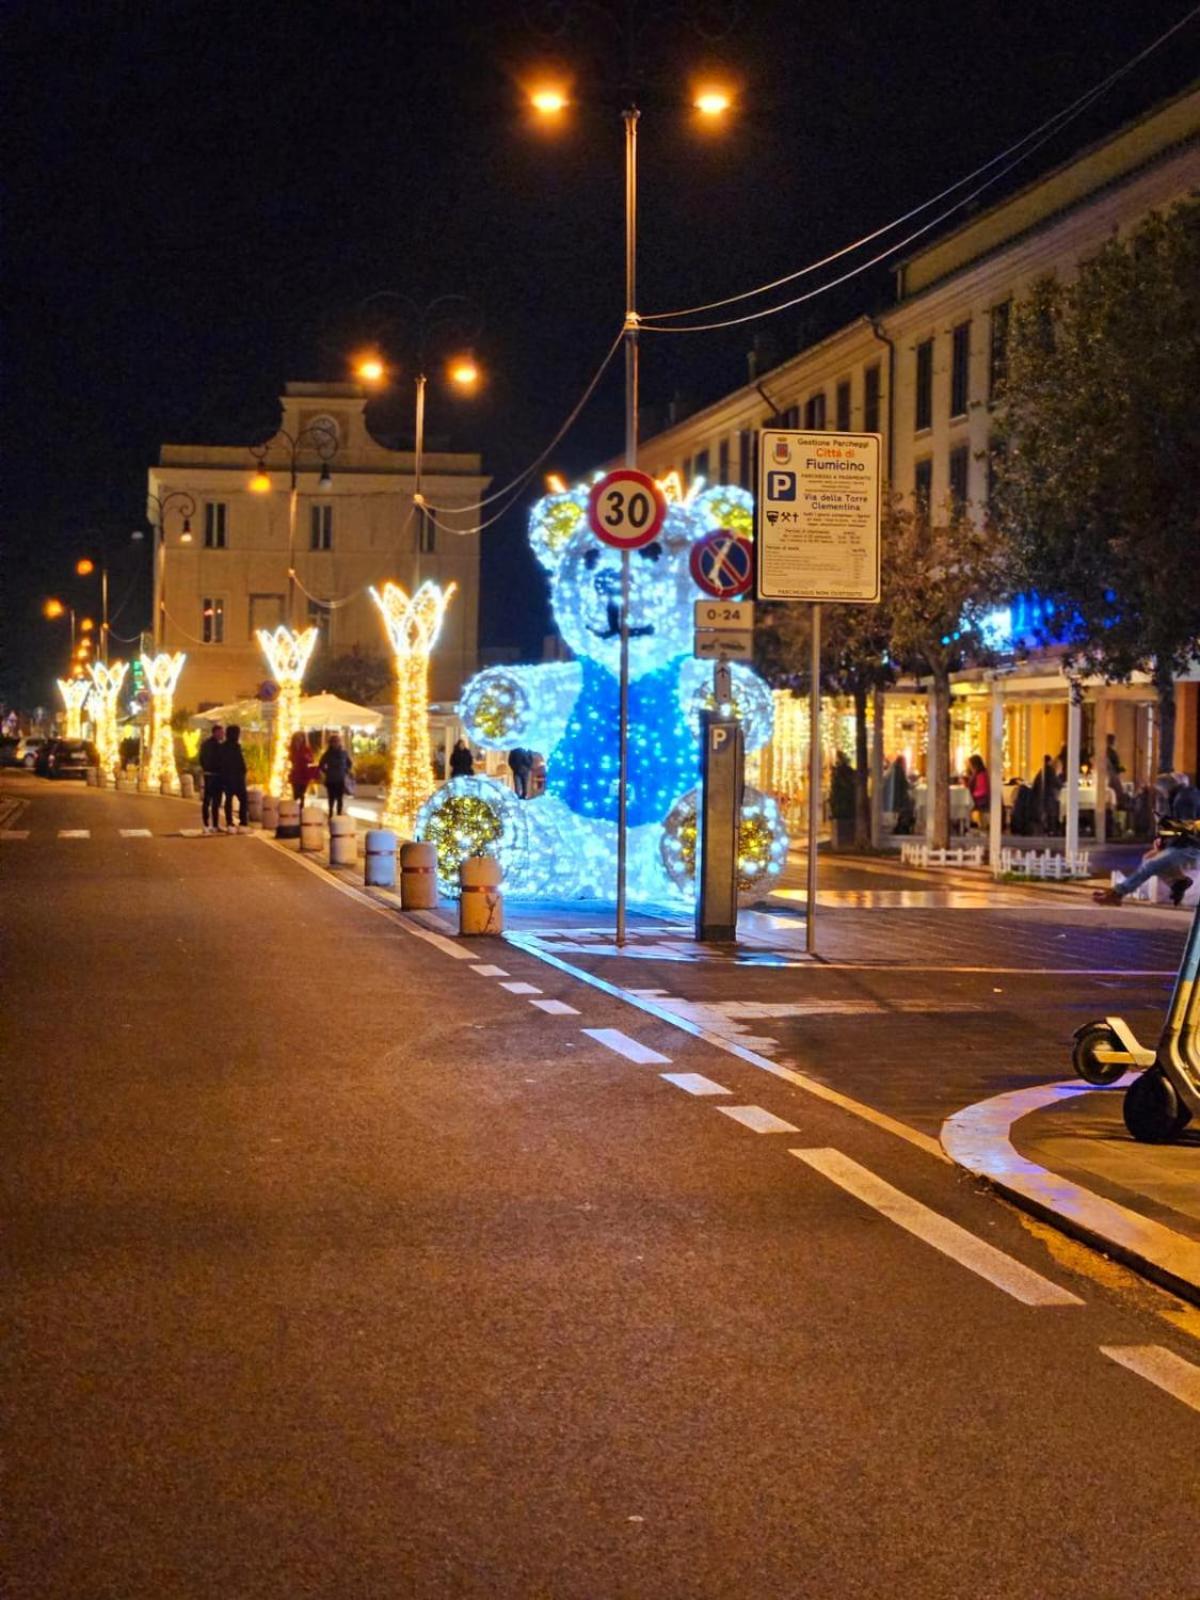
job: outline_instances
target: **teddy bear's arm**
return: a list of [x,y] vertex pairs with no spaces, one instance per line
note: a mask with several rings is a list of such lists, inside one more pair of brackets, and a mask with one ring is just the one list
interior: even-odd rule
[[521,744],[547,755],[561,738],[571,709],[581,690],[581,672],[576,663],[553,663],[528,666],[488,668],[474,677],[466,686],[461,700],[461,715],[474,744],[503,751]]
[[[751,667],[741,663],[731,663],[734,705],[743,725],[746,751],[753,751],[765,744],[771,736],[774,719],[774,702],[770,688]],[[712,707],[713,670],[711,663],[688,657],[681,665],[679,695],[684,714],[697,727],[699,709]]]

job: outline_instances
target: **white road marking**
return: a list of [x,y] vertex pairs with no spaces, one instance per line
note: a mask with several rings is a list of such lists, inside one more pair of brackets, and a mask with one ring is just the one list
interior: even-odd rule
[[126,829],[122,827],[119,831],[121,837],[128,838],[152,837],[152,830],[141,828]]
[[499,978],[508,976],[508,972],[498,966],[490,964],[472,965],[471,970],[480,976]]
[[891,1221],[1020,1301],[1029,1306],[1079,1305],[1084,1301],[897,1189],[835,1149],[794,1149],[789,1152]]
[[671,1065],[671,1059],[631,1038],[620,1030],[608,1028],[594,1029],[584,1028],[582,1032],[607,1048],[638,1064],[648,1064]]
[[81,838],[85,839],[90,838],[90,829],[61,829],[58,833],[58,838],[62,839],[73,838]]
[[29,834],[29,830],[0,830],[0,840],[7,840],[11,841],[28,839]]
[[762,1108],[754,1105],[716,1107],[720,1112],[756,1133],[772,1133],[779,1132],[794,1133],[799,1131],[796,1127]]
[[732,1092],[699,1073],[662,1073],[660,1077],[690,1094],[699,1096],[712,1095],[725,1095]]
[[554,999],[533,999],[530,1003],[547,1014],[563,1016],[568,1015],[580,1015],[578,1009],[564,1002]]
[[543,992],[537,987],[526,982],[518,981],[506,981],[498,985],[503,989],[513,994],[520,995],[538,995]]
[[1200,1368],[1180,1357],[1165,1347],[1154,1345],[1140,1346],[1100,1346],[1101,1353],[1150,1382],[1194,1410],[1200,1411]]
[[181,828],[178,836],[188,838],[196,838],[205,836],[202,828],[198,829],[194,828]]
[[[407,931],[414,936],[427,942],[444,953],[461,960],[474,961],[474,952],[468,947],[463,947],[446,937],[406,922],[404,925]],[[313,867],[319,873],[324,874],[320,867]]]

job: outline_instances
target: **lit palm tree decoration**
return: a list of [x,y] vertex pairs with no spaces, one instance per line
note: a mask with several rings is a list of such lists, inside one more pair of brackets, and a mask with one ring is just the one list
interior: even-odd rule
[[279,688],[273,734],[271,767],[267,788],[268,795],[279,798],[283,792],[291,740],[299,725],[298,709],[302,680],[316,643],[318,630],[313,626],[297,634],[281,623],[273,632],[259,628],[256,636],[267,658],[272,677]]
[[161,653],[152,658],[142,653],[140,658],[146,685],[151,697],[151,731],[146,781],[154,787],[166,780],[174,787],[178,782],[171,725],[174,692],[187,655],[183,652],[173,654]]
[[95,724],[100,767],[105,774],[114,774],[119,762],[118,700],[128,669],[128,663],[115,661],[110,665],[92,662],[89,667],[93,685],[93,701],[96,707]]
[[384,619],[394,656],[396,707],[388,788],[382,818],[385,825],[411,837],[417,811],[434,791],[428,725],[428,665],[455,583],[444,589],[427,580],[410,597],[402,587],[387,581],[381,593],[373,587],[370,591]]
[[66,719],[65,738],[70,739],[80,739],[81,733],[83,708],[91,691],[91,685],[83,678],[64,680],[56,680],[66,706]]

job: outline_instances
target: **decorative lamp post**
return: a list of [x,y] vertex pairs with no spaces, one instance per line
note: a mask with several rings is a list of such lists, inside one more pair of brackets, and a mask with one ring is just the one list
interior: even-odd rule
[[298,705],[303,677],[317,640],[318,630],[313,626],[298,634],[281,624],[272,632],[261,628],[256,635],[267,659],[272,677],[279,689],[274,724],[270,772],[267,785],[267,794],[278,798],[283,792],[291,740],[299,725]]
[[66,720],[65,737],[72,740],[81,739],[82,712],[91,690],[91,685],[86,679],[80,678],[58,679],[57,683],[66,707]]
[[410,837],[418,809],[433,792],[432,763],[428,727],[428,665],[455,583],[444,589],[428,580],[420,585],[411,598],[402,587],[387,581],[381,593],[372,587],[370,591],[382,614],[392,648],[395,674],[395,719],[391,750],[389,782],[382,815],[383,824]]
[[119,745],[117,708],[119,696],[129,665],[121,660],[111,664],[93,663],[89,665],[93,688],[93,701],[96,708],[95,715],[96,739],[101,769],[107,776],[115,773],[119,763]]
[[159,653],[152,658],[142,653],[140,658],[147,690],[151,698],[151,732],[146,781],[152,786],[160,786],[165,779],[174,787],[179,780],[175,764],[171,722],[174,692],[186,657],[184,651],[173,654]]
[[[196,512],[196,503],[193,496],[185,490],[175,489],[161,495],[150,493],[147,498],[147,513],[154,543],[154,585],[153,640],[156,652],[160,651],[165,638],[166,607],[165,602],[165,556],[167,532],[167,513],[176,501],[183,518],[179,543],[188,544],[192,542],[191,518]],[[135,540],[141,540],[141,530],[136,530],[131,537]],[[107,618],[104,627],[107,633]]]
[[281,429],[262,445],[250,448],[257,467],[249,480],[250,491],[257,494],[269,494],[273,487],[269,457],[276,445],[284,449],[289,476],[288,539],[287,573],[288,589],[286,622],[294,628],[296,624],[296,528],[299,492],[299,455],[306,449],[313,451],[322,463],[317,483],[318,494],[332,491],[332,477],[328,463],[336,455],[339,442],[336,432],[318,422],[301,430],[295,435]]

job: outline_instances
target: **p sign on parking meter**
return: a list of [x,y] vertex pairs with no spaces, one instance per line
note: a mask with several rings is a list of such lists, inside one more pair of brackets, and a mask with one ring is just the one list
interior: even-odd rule
[[634,468],[621,468],[608,473],[593,485],[588,498],[589,524],[595,536],[608,545],[623,550],[634,550],[649,544],[657,537],[666,515],[667,503],[661,488],[651,476]]

